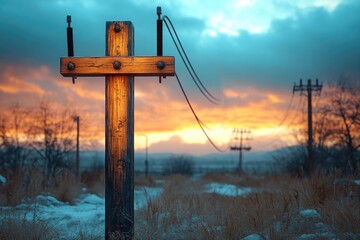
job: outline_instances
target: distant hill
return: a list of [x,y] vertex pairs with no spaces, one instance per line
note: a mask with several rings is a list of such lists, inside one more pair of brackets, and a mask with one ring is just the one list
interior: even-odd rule
[[[253,172],[276,171],[280,170],[278,165],[275,160],[285,152],[291,151],[296,149],[296,147],[288,147],[282,149],[271,151],[243,152],[243,169],[247,172]],[[218,153],[199,156],[192,156],[190,155],[195,163],[195,167],[197,171],[213,171],[218,169],[232,171],[230,170],[235,170],[238,165],[239,157],[239,152],[231,152],[229,153]],[[80,153],[81,163],[81,168],[84,169],[90,168],[94,166],[104,166],[105,160],[105,153],[102,151],[84,151]],[[176,158],[180,154],[164,153],[149,153],[148,157],[149,165],[149,171],[162,172],[162,166],[170,159]],[[135,152],[135,171],[143,171],[145,168],[145,152]]]

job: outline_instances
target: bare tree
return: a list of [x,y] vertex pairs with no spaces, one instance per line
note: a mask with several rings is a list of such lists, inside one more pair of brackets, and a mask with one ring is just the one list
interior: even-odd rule
[[37,154],[44,169],[44,174],[47,180],[54,176],[57,169],[63,167],[70,168],[72,167],[74,154],[73,153],[75,147],[73,139],[75,138],[75,127],[73,123],[72,116],[73,116],[68,109],[58,111],[52,107],[50,102],[41,102],[38,109],[33,112],[33,123],[27,135],[31,136],[31,144],[32,148]]
[[194,172],[195,163],[192,156],[186,155],[178,155],[172,157],[166,161],[163,167],[163,175],[178,174],[191,176]]
[[332,112],[333,117],[337,120],[339,126],[334,126],[335,130],[334,138],[336,145],[345,150],[348,165],[352,171],[356,171],[357,165],[356,153],[360,147],[360,87],[359,83],[343,77],[332,87],[330,94],[330,101]]
[[26,128],[28,123],[27,120],[29,113],[26,109],[20,107],[19,104],[14,104],[10,109],[8,116],[1,116],[0,135],[0,166],[9,170],[11,174],[15,173],[18,169],[26,165],[26,162],[29,156],[29,151],[27,147],[27,137],[25,133]]

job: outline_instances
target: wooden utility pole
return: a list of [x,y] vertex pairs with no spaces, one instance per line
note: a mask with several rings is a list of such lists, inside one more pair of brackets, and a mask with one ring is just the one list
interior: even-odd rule
[[105,205],[105,239],[132,239],[134,235],[134,76],[174,76],[174,57],[157,56],[151,57],[134,57],[134,29],[131,22],[121,22],[115,21],[106,23],[106,57],[73,57],[61,58],[60,73],[66,77],[97,76],[106,76],[105,113],[106,118],[105,123],[106,138],[105,155],[106,184]]
[[298,85],[295,84],[293,88],[293,93],[300,91],[300,94],[303,95],[307,96],[308,100],[308,141],[307,145],[308,157],[305,161],[304,168],[305,173],[309,176],[314,170],[314,162],[313,139],[313,135],[312,116],[312,93],[313,91],[319,94],[320,94],[322,88],[322,84],[319,84],[318,79],[316,79],[316,84],[312,86],[311,79],[308,79],[308,81],[307,85],[303,85],[302,83],[302,79],[300,79],[300,84]]
[[144,143],[146,144],[145,149],[145,176],[148,177],[149,168],[148,155],[148,136],[145,134],[144,134],[146,142]]
[[[245,151],[250,151],[252,147],[248,146],[244,146],[244,140],[248,140],[250,139],[248,135],[252,132],[249,130],[244,129],[240,129],[240,130],[237,128],[233,130],[233,138],[232,136],[233,141],[235,141],[234,145],[230,146],[230,150],[237,151],[239,151],[239,155],[238,172],[241,173],[243,172],[242,166],[243,164],[243,156],[242,152]],[[247,136],[245,139],[244,134],[247,134]]]

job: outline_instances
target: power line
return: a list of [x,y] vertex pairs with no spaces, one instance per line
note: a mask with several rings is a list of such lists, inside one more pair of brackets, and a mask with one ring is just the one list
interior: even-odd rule
[[204,128],[204,124],[203,123],[199,118],[193,108],[182,85],[179,78],[177,74],[175,72],[175,76],[177,80],[183,94],[187,103],[195,118],[198,123],[198,124],[206,137],[213,147],[220,152],[226,152],[226,150],[223,150],[218,147],[212,140],[208,135]]
[[[210,93],[204,85],[196,73],[185,51],[176,31],[176,30],[171,21],[167,16],[164,16],[163,19],[166,26],[170,35],[179,54],[184,64],[192,79],[200,91],[206,99],[214,104],[218,104],[219,100]],[[170,30],[169,23],[171,27],[171,29]],[[174,34],[172,32],[173,30]]]
[[[274,143],[282,141],[280,138],[274,140],[270,138],[281,132],[280,128],[290,116],[290,109],[294,109],[294,114],[290,121],[287,123],[286,124],[288,127],[291,126],[298,117],[298,116],[297,112],[301,111],[303,107],[304,105],[305,107],[305,101],[303,101],[303,98],[299,98],[298,102],[297,103],[294,107],[290,107],[293,106],[294,94],[292,94],[286,113],[283,118],[283,119],[276,128],[275,130],[264,137],[261,139],[271,139],[269,140],[268,140],[264,143],[260,144],[258,147],[264,148],[274,144]],[[255,139],[256,142],[260,142],[259,141]]]
[[292,95],[288,105],[284,116],[280,122],[271,133],[270,133],[264,138],[269,138],[278,133],[280,128],[285,122],[289,115],[289,112],[293,103],[294,95],[293,93]]

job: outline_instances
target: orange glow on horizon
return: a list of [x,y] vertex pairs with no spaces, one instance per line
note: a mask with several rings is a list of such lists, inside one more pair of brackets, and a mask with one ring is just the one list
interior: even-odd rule
[[[82,143],[87,142],[87,148],[95,147],[103,150],[105,142],[104,124],[105,120],[105,106],[104,81],[96,80],[79,79],[75,85],[71,84],[71,79],[67,78],[62,79],[57,75],[52,75],[50,70],[45,65],[33,69],[29,68],[20,73],[14,71],[15,67],[7,66],[2,74],[0,84],[0,91],[6,95],[6,99],[11,99],[15,102],[33,102],[43,96],[52,100],[54,109],[69,108],[81,116],[81,131],[80,135]],[[253,136],[258,139],[252,143],[260,146],[257,141],[274,131],[284,114],[288,99],[284,99],[284,93],[266,91],[254,88],[244,89],[223,89],[223,99],[220,105],[205,104],[203,100],[192,100],[193,106],[199,117],[206,125],[205,131],[218,146],[227,146],[230,139],[233,128],[247,128],[252,130]],[[170,82],[166,82],[159,88],[154,88],[151,81],[139,81],[135,86],[135,150],[144,149],[144,138],[138,135],[147,134],[149,141],[149,145],[172,141],[186,145],[196,144],[203,145],[208,144],[207,139],[198,125],[195,119],[181,95],[173,96]],[[281,128],[276,138],[284,142],[289,142],[291,131],[291,125]],[[11,104],[2,107],[2,112]],[[29,95],[18,95],[25,92]]]

